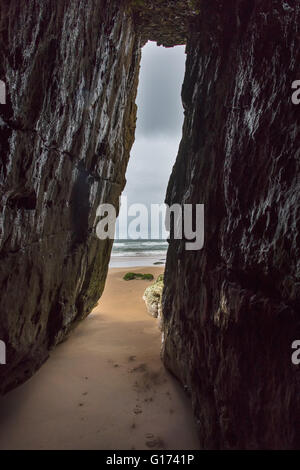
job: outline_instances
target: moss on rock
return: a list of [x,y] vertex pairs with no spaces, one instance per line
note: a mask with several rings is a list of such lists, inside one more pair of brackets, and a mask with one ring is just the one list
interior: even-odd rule
[[150,315],[156,318],[161,319],[162,307],[162,296],[164,284],[163,278],[165,278],[163,274],[159,275],[154,284],[153,284],[146,289],[143,296],[143,300],[145,301],[147,309]]

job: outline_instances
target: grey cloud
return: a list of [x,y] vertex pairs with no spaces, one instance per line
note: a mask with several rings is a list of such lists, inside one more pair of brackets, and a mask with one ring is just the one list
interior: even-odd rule
[[149,43],[143,48],[142,65],[140,76],[140,82],[142,85],[139,89],[137,101],[138,107],[138,124],[137,135],[141,134],[146,136],[162,134],[176,135],[181,132],[183,110],[181,102],[181,89],[184,75],[185,61],[184,46],[168,49],[161,47],[157,47],[155,43]]
[[127,183],[124,195],[127,195],[129,203],[141,202],[145,204],[158,203],[162,203],[165,198],[165,194],[168,181],[174,163],[176,158],[180,138],[180,134],[175,138],[158,137],[154,138],[138,138],[134,146],[128,168],[127,175]]
[[[153,204],[160,204],[164,202],[167,185],[177,154],[182,132],[183,112],[180,95],[184,72],[185,56],[183,46],[172,49],[159,48],[153,43],[149,43],[144,47],[141,69],[138,97],[138,114],[136,138],[131,154],[126,175],[127,183],[123,195],[128,197],[128,204],[139,203],[149,206]],[[121,233],[125,228],[121,227]]]

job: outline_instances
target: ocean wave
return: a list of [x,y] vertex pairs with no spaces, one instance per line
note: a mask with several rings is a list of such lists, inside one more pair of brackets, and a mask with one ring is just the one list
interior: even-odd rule
[[167,251],[168,245],[167,240],[160,240],[142,239],[140,240],[124,240],[116,241],[113,246],[112,253],[115,256],[159,256],[160,254],[165,255]]
[[165,259],[166,255],[166,251],[124,251],[120,252],[112,252],[112,256],[115,257],[164,257]]
[[163,242],[159,241],[157,242],[153,241],[151,242],[141,242],[142,245],[147,246],[155,246],[159,245],[162,246],[166,246],[167,248],[168,244],[167,242]]

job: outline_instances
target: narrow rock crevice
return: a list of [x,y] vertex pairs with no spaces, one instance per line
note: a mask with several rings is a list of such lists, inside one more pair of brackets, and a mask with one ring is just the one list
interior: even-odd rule
[[291,361],[291,343],[300,337],[299,309],[300,303],[300,193],[299,110],[291,101],[291,84],[298,78],[300,5],[292,0],[194,0],[186,1],[94,0],[29,2],[24,0],[2,0],[0,6],[0,79],[6,83],[7,104],[0,107],[0,284],[1,288],[0,337],[7,344],[7,365],[0,368],[0,395],[26,380],[44,363],[53,347],[68,336],[74,327],[90,313],[103,292],[112,245],[112,240],[100,240],[95,236],[97,206],[102,203],[111,203],[118,209],[136,124],[136,95],[142,44],[151,39],[167,47],[186,43],[186,72],[182,93],[185,116],[182,140],[168,186],[166,203],[205,204],[205,242],[203,250],[192,252],[184,250],[184,241],[170,240],[162,300],[163,360],[167,368],[179,378],[191,396],[202,448],[243,449],[294,449],[300,447],[299,421],[300,415],[299,371]]

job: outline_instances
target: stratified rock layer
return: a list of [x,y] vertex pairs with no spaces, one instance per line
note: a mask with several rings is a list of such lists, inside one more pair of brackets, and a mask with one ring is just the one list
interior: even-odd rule
[[299,320],[300,292],[300,192],[299,108],[291,103],[291,83],[298,78],[300,5],[296,2],[245,0],[216,1],[202,0],[201,14],[195,23],[187,49],[187,67],[183,90],[183,100],[186,116],[180,150],[168,187],[167,203],[205,203],[205,244],[203,250],[196,252],[185,252],[184,241],[171,241],[168,253],[163,304],[164,322],[164,362],[190,390],[203,448],[300,448],[300,368],[291,363],[292,341],[300,338]]
[[0,184],[1,211],[0,218],[0,284],[1,288],[0,337],[7,344],[7,365],[0,368],[0,393],[25,380],[48,357],[48,351],[91,311],[101,294],[104,286],[112,241],[100,241],[95,236],[96,210],[99,204],[109,202],[117,207],[119,196],[125,184],[125,172],[134,135],[136,111],[135,101],[140,53],[140,40],[134,31],[133,21],[123,2],[100,0],[71,1],[67,0],[34,2],[16,0],[8,1],[2,0],[1,5],[1,47],[0,78],[6,83],[8,104],[0,106],[0,151],[1,155]]

